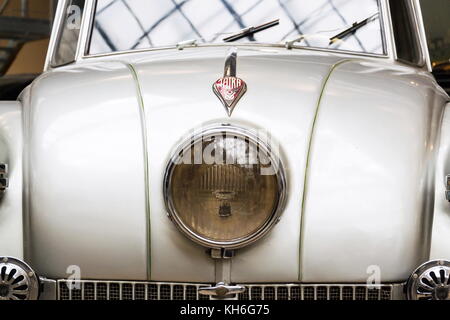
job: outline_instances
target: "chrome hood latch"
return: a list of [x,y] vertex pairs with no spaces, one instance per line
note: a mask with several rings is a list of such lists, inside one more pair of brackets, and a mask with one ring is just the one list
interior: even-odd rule
[[245,286],[235,285],[236,286],[228,285],[222,281],[214,286],[209,287],[205,287],[199,288],[198,293],[202,295],[205,295],[217,298],[226,298],[240,293],[244,293],[246,290]]

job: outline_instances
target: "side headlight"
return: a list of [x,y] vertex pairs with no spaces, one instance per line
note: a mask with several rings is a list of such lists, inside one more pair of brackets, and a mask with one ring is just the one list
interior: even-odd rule
[[284,172],[280,160],[271,150],[270,146],[248,131],[234,127],[225,126],[207,130],[193,137],[179,148],[170,161],[166,172],[164,190],[166,205],[171,218],[181,231],[194,241],[209,248],[227,248],[234,249],[250,244],[265,235],[279,219],[285,199],[286,185]]

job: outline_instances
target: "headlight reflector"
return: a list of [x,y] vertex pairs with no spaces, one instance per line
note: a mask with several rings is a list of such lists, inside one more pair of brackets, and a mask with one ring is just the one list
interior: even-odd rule
[[278,219],[284,202],[285,192],[285,176],[279,158],[275,156],[270,147],[248,131],[233,127],[221,127],[204,131],[183,144],[169,163],[165,179],[165,195],[166,205],[173,221],[189,238],[207,247],[216,248],[239,248],[255,241],[267,233]]

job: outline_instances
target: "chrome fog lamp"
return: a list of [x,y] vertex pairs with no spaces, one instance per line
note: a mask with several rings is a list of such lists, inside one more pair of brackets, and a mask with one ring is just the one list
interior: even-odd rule
[[181,231],[192,240],[208,248],[219,248],[236,249],[247,245],[266,235],[280,218],[285,198],[286,185],[283,167],[271,144],[267,143],[249,131],[231,126],[222,126],[206,130],[195,135],[179,147],[167,166],[164,184],[164,194],[167,209],[172,220]]
[[450,300],[450,262],[443,260],[437,260],[425,263],[416,270],[409,279],[407,283],[407,296],[409,300]]
[[8,257],[0,257],[0,300],[37,300],[39,293],[39,281],[35,272],[25,263],[16,259]]

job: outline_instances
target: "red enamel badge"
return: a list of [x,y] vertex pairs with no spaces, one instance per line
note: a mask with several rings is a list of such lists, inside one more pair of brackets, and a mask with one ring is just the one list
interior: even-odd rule
[[225,107],[230,117],[236,105],[247,90],[247,86],[245,82],[241,79],[236,77],[231,76],[227,76],[217,80],[214,84],[213,87],[214,92],[221,101]]
[[245,93],[247,90],[247,86],[245,82],[241,79],[236,76],[237,52],[237,48],[232,48],[229,52],[226,59],[225,63],[224,76],[216,81],[213,85],[213,90],[216,95],[224,106],[229,116],[231,116],[234,109],[236,105]]

